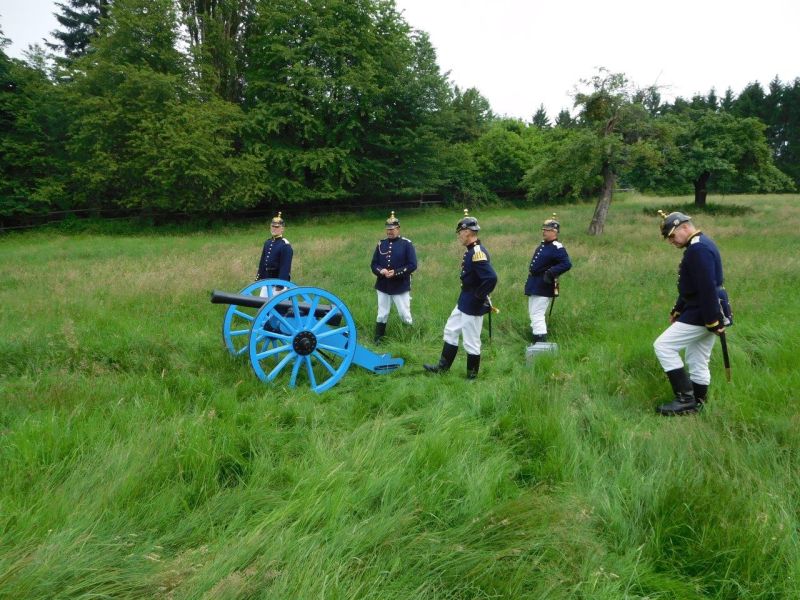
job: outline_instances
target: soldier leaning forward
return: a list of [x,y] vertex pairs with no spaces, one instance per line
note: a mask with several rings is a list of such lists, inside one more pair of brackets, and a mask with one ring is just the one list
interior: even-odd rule
[[546,311],[551,302],[558,294],[558,277],[569,270],[572,265],[565,247],[557,240],[560,230],[560,223],[553,217],[545,221],[541,228],[543,239],[534,252],[529,267],[529,273],[525,287],[525,293],[528,297],[528,309],[532,332],[532,340],[534,344],[547,341]]
[[466,247],[461,266],[461,292],[456,306],[451,313],[444,328],[444,344],[439,362],[435,365],[423,365],[426,370],[432,372],[441,372],[449,370],[457,354],[459,337],[462,337],[464,347],[467,353],[467,378],[473,379],[477,377],[480,364],[481,341],[480,337],[483,323],[483,316],[492,309],[489,295],[494,289],[497,283],[497,276],[491,264],[489,254],[478,238],[477,233],[480,229],[477,219],[468,215],[468,211],[464,209],[464,216],[456,225],[456,233],[461,244]]
[[[658,413],[665,415],[674,415],[696,411],[706,400],[711,377],[708,365],[715,340],[725,332],[725,328],[733,322],[727,293],[723,287],[723,271],[720,253],[715,243],[694,226],[689,216],[677,211],[665,216],[662,211],[661,233],[675,248],[684,248],[684,253],[678,271],[678,298],[670,313],[670,325],[654,342],[655,353],[671,384],[675,397],[673,401],[658,407]],[[685,358],[689,373],[685,371],[679,352],[685,349]]]
[[408,325],[412,324],[410,305],[411,276],[417,267],[417,260],[414,246],[410,240],[400,236],[400,224],[393,211],[385,223],[386,238],[378,242],[372,257],[371,268],[377,279],[374,287],[377,292],[378,310],[377,314],[374,340],[377,344],[384,336],[392,302],[394,304],[403,322]]
[[257,270],[256,280],[267,279],[279,279],[290,282],[293,254],[293,250],[288,240],[283,237],[285,226],[281,211],[270,222],[271,237],[265,241]]

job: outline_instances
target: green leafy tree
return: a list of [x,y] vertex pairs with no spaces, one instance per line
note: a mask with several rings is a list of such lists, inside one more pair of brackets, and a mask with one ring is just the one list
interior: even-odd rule
[[204,86],[222,98],[232,102],[241,103],[242,99],[244,80],[242,75],[245,62],[245,48],[249,26],[255,13],[255,0],[178,0],[183,21],[188,31],[189,47]]
[[579,108],[579,123],[596,135],[602,148],[602,158],[600,162],[600,171],[603,184],[588,231],[592,235],[597,235],[602,233],[619,173],[626,166],[631,145],[640,142],[646,134],[650,118],[644,103],[633,101],[635,93],[624,74],[611,72],[601,68],[596,76],[587,81],[581,82],[589,87],[589,91],[575,93],[575,106]]
[[602,178],[600,170],[603,156],[603,146],[599,137],[588,129],[576,127],[557,127],[550,130],[545,130],[531,147],[531,166],[524,175],[522,182],[527,198],[535,202],[562,201],[576,201],[599,192],[602,185]]
[[6,44],[0,32],[0,129],[3,133],[0,137],[0,216],[18,216],[42,212],[65,206],[61,182],[64,170],[65,155],[64,150],[65,122],[63,116],[65,108],[60,90],[54,86],[43,66],[45,61],[40,48],[29,55],[31,65],[19,60],[9,59],[2,49]]
[[790,179],[775,167],[764,133],[766,127],[759,119],[735,117],[729,113],[704,109],[670,115],[658,124],[662,133],[661,148],[665,150],[660,164],[652,163],[650,172],[655,179],[652,186],[680,192],[686,191],[685,186],[693,187],[696,206],[705,206],[709,189],[715,189],[727,192],[764,192],[787,191],[793,188]]
[[526,171],[532,167],[532,146],[536,144],[531,137],[535,135],[541,135],[538,129],[529,129],[522,121],[511,119],[497,120],[482,137],[473,144],[475,162],[487,187],[496,193],[506,195],[521,195],[525,192],[522,184]]
[[655,117],[661,114],[665,108],[661,101],[661,95],[657,86],[653,85],[646,88],[635,90],[632,97],[632,101],[637,104],[641,104],[647,111],[650,116]]
[[476,140],[486,132],[494,117],[489,101],[475,88],[469,88],[463,91],[459,87],[455,86],[452,99],[445,111],[450,114],[442,117],[449,119],[446,124],[447,130],[442,133],[452,142],[468,142]]
[[245,118],[238,106],[202,94],[191,79],[185,58],[177,51],[177,18],[172,0],[116,0],[94,44],[94,53],[75,62],[70,92],[74,101],[69,146],[72,155],[70,190],[79,203],[87,207],[120,206],[146,211],[159,210],[215,211],[257,203],[263,193],[261,161],[238,150],[239,134]]
[[439,118],[450,97],[450,90],[436,63],[434,50],[425,34],[411,31],[390,2],[375,0],[275,0],[258,2],[248,49],[245,100],[248,117],[248,147],[264,158],[268,196],[281,201],[295,202],[310,199],[332,199],[367,193],[391,194],[423,191],[438,178],[436,157],[444,124]]

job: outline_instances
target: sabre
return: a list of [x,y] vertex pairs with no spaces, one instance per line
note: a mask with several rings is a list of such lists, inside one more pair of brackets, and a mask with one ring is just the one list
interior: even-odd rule
[[726,333],[724,332],[719,335],[721,342],[721,346],[723,357],[723,361],[726,374],[726,378],[727,382],[731,383],[731,370],[729,354],[727,344]]
[[555,302],[559,295],[559,285],[557,277],[554,281],[554,294],[550,307],[548,314],[548,319],[551,317],[553,309]]
[[489,296],[488,295],[486,301],[490,309],[488,314],[489,316],[489,322],[488,326],[489,338],[491,341],[492,337],[492,314],[501,312],[499,308],[494,307]]

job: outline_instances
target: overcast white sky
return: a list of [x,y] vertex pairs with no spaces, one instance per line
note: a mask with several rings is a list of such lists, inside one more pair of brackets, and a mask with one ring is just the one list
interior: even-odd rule
[[[784,83],[800,76],[800,0],[673,0],[669,2],[646,0],[395,0],[398,8],[412,27],[428,32],[437,51],[440,68],[461,88],[476,87],[489,100],[494,112],[528,120],[543,102],[552,120],[560,109],[572,107],[571,93],[579,80],[591,77],[599,66],[624,73],[641,88],[655,83],[662,87],[662,96],[670,100],[677,95],[687,98],[715,87],[719,96],[730,86],[737,95],[748,83],[758,80],[765,87],[777,75]],[[54,0],[0,0],[0,27],[13,44],[5,50],[10,56],[20,57],[29,44],[40,42],[56,27]]]

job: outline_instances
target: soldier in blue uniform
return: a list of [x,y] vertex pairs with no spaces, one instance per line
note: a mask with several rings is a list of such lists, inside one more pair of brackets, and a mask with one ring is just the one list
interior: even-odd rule
[[534,252],[529,267],[529,273],[525,287],[525,293],[528,297],[528,309],[532,331],[533,343],[547,342],[547,329],[545,317],[547,309],[554,297],[558,296],[558,277],[569,270],[572,265],[565,247],[557,240],[560,229],[560,225],[554,212],[553,217],[543,222],[542,229],[542,241]]
[[418,266],[415,250],[411,241],[400,235],[400,224],[393,210],[390,217],[385,221],[386,238],[378,242],[371,261],[371,269],[377,280],[374,287],[377,291],[378,308],[374,340],[378,344],[384,335],[392,303],[394,304],[403,322],[408,325],[412,324],[410,305],[411,276]]
[[[689,216],[677,211],[667,215],[659,211],[663,219],[661,226],[661,235],[677,248],[684,248],[684,253],[678,271],[678,298],[670,313],[670,325],[654,342],[655,353],[671,384],[675,397],[673,401],[659,406],[656,410],[663,415],[677,415],[696,411],[705,402],[710,381],[709,361],[715,340],[733,322],[727,293],[723,287],[723,274],[721,256],[714,242],[694,226]],[[679,350],[684,350],[688,375],[679,354]]]
[[[271,237],[265,241],[258,265],[256,280],[276,278],[290,282],[293,254],[293,250],[288,240],[283,237],[285,222],[280,211],[270,222]],[[262,288],[262,295],[266,295],[266,290]]]
[[480,229],[477,219],[470,216],[465,208],[463,218],[457,223],[456,232],[459,242],[466,247],[461,266],[461,292],[456,306],[451,313],[444,328],[444,345],[439,362],[434,365],[423,365],[427,371],[436,373],[449,370],[458,351],[459,336],[467,353],[467,378],[476,379],[480,365],[481,342],[480,338],[484,315],[492,310],[489,294],[493,291],[497,283],[497,276],[491,264],[489,254],[478,238],[477,233]]

